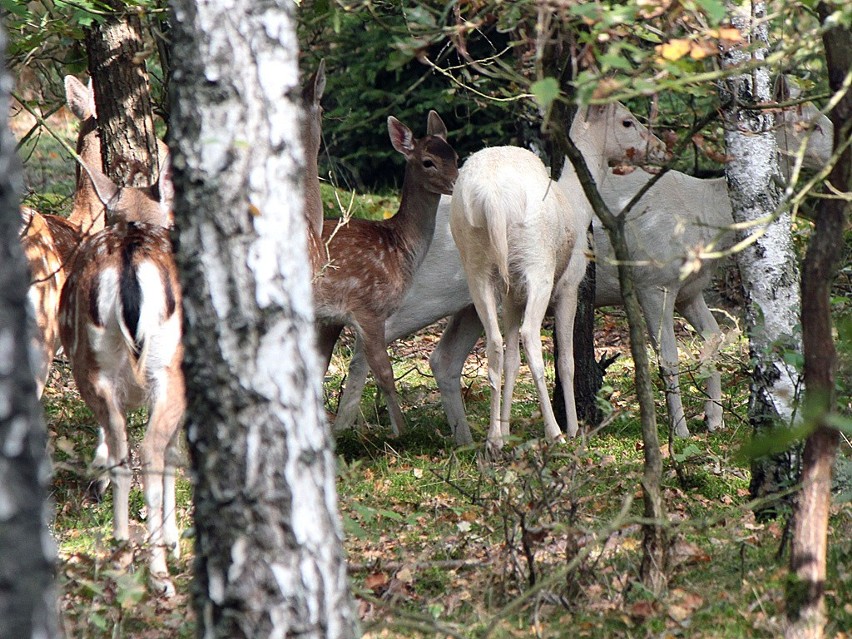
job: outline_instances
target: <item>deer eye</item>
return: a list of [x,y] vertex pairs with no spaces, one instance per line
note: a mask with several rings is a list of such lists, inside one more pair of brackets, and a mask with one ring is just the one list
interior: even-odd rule
[[433,168],[435,165],[433,161],[429,159],[427,159],[422,162],[423,167],[428,168]]
[[634,125],[633,121],[629,119],[622,120],[622,124],[624,128],[630,128],[634,126]]

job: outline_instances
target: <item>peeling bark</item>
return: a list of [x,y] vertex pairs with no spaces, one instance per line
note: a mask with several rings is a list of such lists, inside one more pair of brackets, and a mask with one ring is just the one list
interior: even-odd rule
[[[48,494],[51,472],[47,449],[47,433],[36,391],[28,334],[34,327],[28,312],[27,290],[30,278],[18,235],[20,226],[19,197],[23,184],[20,164],[15,152],[15,141],[6,124],[0,130],[0,637],[52,639],[59,636],[57,600],[54,578],[57,556],[48,525],[54,515]],[[0,69],[0,110],[7,114],[12,81],[4,65]],[[6,35],[0,29],[0,51],[5,52]]]
[[[801,353],[801,337],[798,333],[800,300],[799,275],[792,244],[790,213],[783,212],[770,222],[764,222],[780,208],[783,192],[774,131],[774,116],[770,110],[749,108],[772,101],[770,69],[764,66],[730,78],[723,89],[726,105],[724,112],[727,150],[732,159],[725,167],[735,222],[759,223],[744,233],[759,231],[764,234],[737,256],[746,296],[746,330],[749,337],[752,374],[748,415],[756,438],[769,437],[773,429],[791,427],[795,420],[795,409],[800,383],[798,371],[784,360],[784,352]],[[725,52],[722,62],[729,68],[765,58],[768,47],[768,29],[765,21],[766,7],[765,2],[750,2],[738,7],[729,3],[732,21],[746,39],[744,45]],[[751,494],[753,498],[770,497],[791,486],[797,479],[799,450],[794,446],[782,452],[764,455],[752,462]],[[770,499],[756,510],[760,518],[778,515],[778,503]]]
[[343,638],[358,634],[348,586],[337,503],[332,443],[321,400],[321,373],[314,346],[313,310],[301,191],[304,160],[299,135],[299,86],[293,3],[205,2],[174,0],[171,100],[172,145],[179,247],[177,258],[184,294],[188,438],[195,491],[196,545],[194,601],[201,637],[237,639],[258,637]]

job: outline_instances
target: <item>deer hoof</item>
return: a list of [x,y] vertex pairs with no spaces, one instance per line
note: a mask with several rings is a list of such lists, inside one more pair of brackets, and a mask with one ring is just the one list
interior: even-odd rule
[[159,574],[151,573],[149,576],[149,586],[152,592],[158,596],[166,599],[174,597],[176,593],[174,585],[167,574]]

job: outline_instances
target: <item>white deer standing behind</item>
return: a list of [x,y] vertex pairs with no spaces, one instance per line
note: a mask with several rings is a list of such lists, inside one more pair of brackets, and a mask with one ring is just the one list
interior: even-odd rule
[[178,531],[175,506],[175,471],[179,428],[185,408],[181,334],[182,328],[181,294],[167,225],[170,221],[172,188],[166,160],[157,185],[146,189],[119,188],[95,167],[87,167],[95,191],[110,215],[119,221],[83,241],[62,291],[60,306],[60,335],[80,394],[97,418],[100,439],[93,465],[108,473],[113,485],[113,535],[119,542],[130,538],[128,500],[132,475],[126,423],[126,411],[142,406],[148,407],[148,421],[140,448],[142,482],[147,512],[150,584],[155,591],[169,597],[176,591],[168,575],[165,547],[170,546],[174,557],[179,556]]
[[[719,232],[732,223],[731,207],[724,179],[699,180],[671,170],[637,204],[642,215],[631,214],[627,221],[629,247],[653,256],[639,275],[644,279],[638,293],[666,290],[669,300],[677,299],[676,309],[709,341],[719,341],[720,330],[702,295],[713,273],[712,262],[682,280],[680,267],[684,259],[711,240],[720,240]],[[451,316],[430,361],[449,425],[457,445],[472,443],[459,382],[467,355],[482,332],[453,239],[445,222],[450,214],[450,197],[443,197],[438,209],[435,237],[402,305],[386,322],[387,340],[400,339],[447,316]],[[821,169],[830,158],[833,129],[830,121],[811,103],[784,110],[777,136],[781,152],[805,147],[804,168]],[[594,220],[596,253],[598,265],[595,306],[623,304],[609,241],[598,220]],[[361,347],[357,342],[334,428],[345,429],[355,421],[367,372]],[[610,174],[598,185],[606,204],[617,213],[651,176],[641,170],[626,176]],[[663,306],[643,305],[647,323],[664,360],[676,363],[677,345],[670,319]],[[721,380],[710,360],[705,417],[709,429],[721,427]],[[682,404],[676,378],[669,377],[667,400],[671,428],[684,435],[685,422],[674,407]],[[663,258],[673,264],[663,268]],[[676,376],[676,364],[668,370]],[[667,238],[666,242],[659,241],[660,234]],[[617,128],[608,133],[619,135]]]
[[[548,306],[553,303],[556,331],[561,347],[557,364],[562,377],[569,436],[577,435],[578,428],[573,389],[573,328],[578,288],[586,269],[586,230],[593,214],[570,164],[557,185],[551,180],[542,162],[531,152],[515,147],[495,147],[474,153],[463,166],[451,201],[450,226],[478,315],[485,329],[489,380],[492,392],[488,447],[492,452],[501,448],[509,434],[511,398],[520,363],[519,340],[523,341],[529,368],[538,391],[546,437],[552,439],[562,436],[551,406],[545,382],[540,329]],[[647,156],[646,148],[662,159],[665,147],[620,104],[584,109],[573,123],[572,132],[596,182],[604,175],[609,160],[640,160]],[[504,346],[498,318],[498,307],[501,302],[506,341]],[[607,133],[618,129],[618,137]]]

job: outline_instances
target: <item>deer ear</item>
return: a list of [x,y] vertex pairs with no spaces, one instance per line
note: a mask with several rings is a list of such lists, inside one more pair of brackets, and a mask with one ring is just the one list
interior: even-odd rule
[[172,212],[175,194],[172,176],[170,153],[165,155],[160,167],[160,172],[157,183],[157,187],[159,198],[159,202],[160,208],[165,218],[169,218]]
[[394,149],[403,155],[408,158],[414,150],[414,137],[410,129],[393,116],[389,116],[387,121],[390,138]]
[[303,101],[306,106],[319,105],[325,89],[326,84],[325,69],[325,62],[323,58],[320,62],[316,71],[309,79],[303,91]]
[[79,161],[82,168],[89,176],[93,184],[96,196],[105,207],[109,210],[118,200],[122,189],[118,186],[107,176],[102,171],[99,166],[91,166],[81,159]]
[[90,81],[88,86],[84,85],[79,79],[72,75],[66,75],[64,79],[66,98],[66,102],[68,106],[77,119],[83,121],[92,116],[96,117],[93,91]]
[[786,76],[782,74],[776,78],[775,85],[774,96],[775,102],[787,102],[790,98],[790,88]]
[[326,86],[325,65],[325,61],[323,58],[319,64],[316,72],[314,84],[314,100],[318,103],[323,95]]
[[586,108],[584,120],[588,121],[598,121],[602,119],[605,115],[609,105],[588,105]]
[[427,120],[427,134],[430,135],[439,137],[447,141],[447,128],[437,112],[430,109]]

